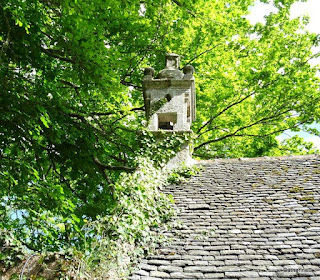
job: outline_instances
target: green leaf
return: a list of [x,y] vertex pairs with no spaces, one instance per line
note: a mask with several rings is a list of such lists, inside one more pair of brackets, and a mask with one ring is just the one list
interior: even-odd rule
[[40,119],[42,123],[43,123],[46,128],[49,128],[49,125],[47,120],[46,117],[42,116],[41,115]]

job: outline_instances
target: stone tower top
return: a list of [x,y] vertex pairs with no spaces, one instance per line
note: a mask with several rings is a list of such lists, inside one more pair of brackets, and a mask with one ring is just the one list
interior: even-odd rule
[[194,69],[191,65],[187,65],[183,68],[183,72],[179,70],[179,55],[172,53],[170,53],[165,56],[166,67],[158,73],[154,79],[155,73],[154,68],[146,68],[144,72],[143,85],[143,89],[147,119],[150,119],[149,128],[150,131],[166,130],[179,131],[189,131],[193,120],[195,120],[196,107],[195,104],[196,100],[195,95],[195,80],[193,75]]
[[179,69],[180,62],[179,59],[179,55],[172,53],[168,53],[165,57],[165,63],[166,65],[164,70],[160,71],[156,77],[156,79],[182,79],[184,75],[183,74]]

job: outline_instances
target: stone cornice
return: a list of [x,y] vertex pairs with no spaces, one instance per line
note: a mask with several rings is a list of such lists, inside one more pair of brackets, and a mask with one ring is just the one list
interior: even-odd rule
[[147,80],[143,80],[143,86],[145,90],[152,88],[153,89],[162,89],[171,87],[172,88],[190,88],[194,82],[194,80],[192,79],[176,79],[178,80],[170,79],[145,79]]

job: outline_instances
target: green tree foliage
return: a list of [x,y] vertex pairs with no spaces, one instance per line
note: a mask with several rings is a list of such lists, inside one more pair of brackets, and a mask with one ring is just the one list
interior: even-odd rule
[[[195,132],[195,155],[203,158],[274,155],[292,150],[302,152],[297,141],[287,142],[284,149],[275,137],[287,129],[298,130],[320,119],[319,80],[316,76],[317,68],[307,63],[316,55],[311,52],[312,47],[319,45],[320,37],[305,30],[306,18],[290,19],[290,7],[294,1],[274,0],[277,11],[266,17],[266,22],[253,25],[245,18],[254,0],[221,0],[217,1],[197,0],[120,1],[48,0],[2,0],[0,4],[0,115],[0,198],[0,213],[3,227],[13,230],[30,248],[37,249],[44,247],[54,250],[69,242],[81,243],[81,230],[85,219],[93,221],[96,217],[110,215],[115,208],[119,199],[117,184],[120,172],[133,172],[137,166],[137,156],[155,156],[159,161],[159,154],[152,139],[147,142],[143,132],[145,119],[141,84],[143,68],[149,66],[161,71],[165,52],[180,53],[182,65],[191,64],[196,68],[197,120],[192,127]],[[177,140],[171,139],[169,144]]]

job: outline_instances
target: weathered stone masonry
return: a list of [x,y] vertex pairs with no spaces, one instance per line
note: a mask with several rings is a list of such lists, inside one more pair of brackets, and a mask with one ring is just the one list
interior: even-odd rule
[[[173,133],[184,134],[188,135],[192,133],[191,128],[192,121],[194,121],[196,116],[196,111],[195,80],[193,74],[195,69],[190,65],[186,65],[183,69],[183,74],[179,69],[179,55],[171,53],[166,55],[166,66],[154,78],[155,72],[153,68],[146,68],[144,72],[144,77],[142,82],[145,107],[146,111],[146,117],[149,121],[148,128],[155,135],[159,141],[162,141],[163,135],[169,135]],[[183,163],[187,165],[192,165],[190,142],[186,141],[181,147],[181,150],[177,152],[175,156],[167,164],[167,168],[171,169]]]
[[169,246],[160,247],[154,255],[142,260],[139,269],[130,279],[148,280],[177,279],[289,279],[299,280],[303,279],[320,280],[320,158],[316,156],[303,156],[305,157],[263,158],[243,160],[218,160],[204,163],[204,171],[184,185],[166,187],[164,191],[174,196],[182,225],[181,229],[166,233],[174,239]]

